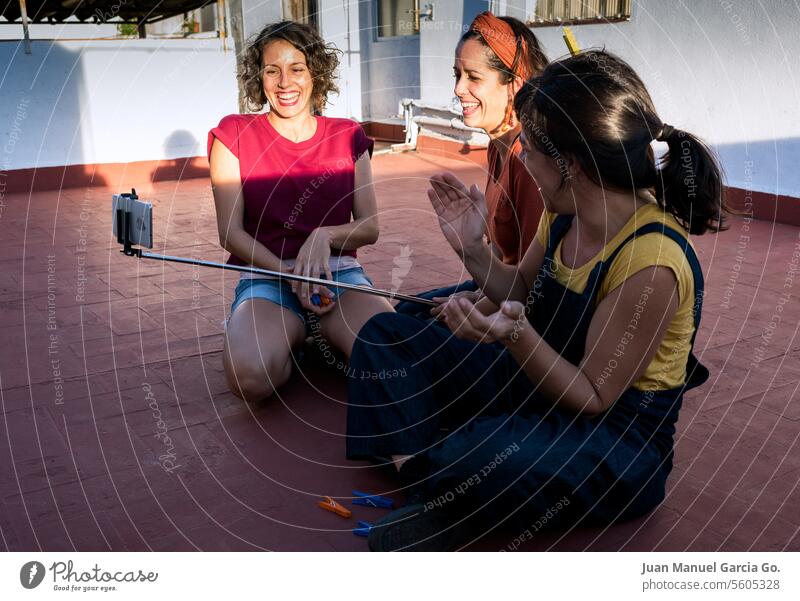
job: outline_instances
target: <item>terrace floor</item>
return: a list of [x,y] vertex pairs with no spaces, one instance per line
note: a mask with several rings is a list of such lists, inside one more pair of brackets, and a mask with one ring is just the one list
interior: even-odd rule
[[[110,234],[110,188],[96,187],[6,197],[0,207],[0,526],[2,548],[13,551],[128,550],[366,550],[366,541],[350,533],[357,519],[373,520],[382,510],[358,507],[349,521],[319,509],[315,503],[322,494],[347,499],[353,488],[403,498],[394,481],[379,468],[344,460],[345,375],[321,364],[304,364],[274,400],[262,405],[245,405],[227,391],[221,367],[222,329],[236,277],[225,272],[122,257]],[[649,516],[613,527],[538,534],[522,550],[800,550],[800,301],[800,229],[734,218],[727,233],[694,239],[707,276],[705,306],[696,351],[712,371],[712,381],[686,396],[676,439],[676,461],[665,502]],[[444,242],[425,198],[426,176],[445,168],[481,185],[486,175],[472,163],[411,153],[375,157],[374,166],[382,216],[382,240],[359,255],[377,286],[391,287],[396,258],[402,255],[413,261],[400,290],[412,293],[465,279],[457,259]],[[192,179],[141,186],[139,194],[154,201],[158,251],[219,261],[225,258],[217,243],[213,204],[208,179]],[[517,532],[494,533],[472,544],[471,549],[505,549]]]

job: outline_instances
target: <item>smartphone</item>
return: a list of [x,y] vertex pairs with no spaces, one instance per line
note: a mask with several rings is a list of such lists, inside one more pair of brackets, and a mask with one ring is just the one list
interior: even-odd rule
[[152,204],[140,200],[132,194],[126,194],[115,194],[112,198],[112,213],[113,235],[118,237],[117,209],[129,212],[129,237],[131,244],[148,248],[153,248]]

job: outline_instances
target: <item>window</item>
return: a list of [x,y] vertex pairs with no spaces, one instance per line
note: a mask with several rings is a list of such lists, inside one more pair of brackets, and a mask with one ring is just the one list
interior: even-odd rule
[[414,35],[419,34],[419,0],[377,0],[377,9],[378,38]]
[[528,25],[533,26],[582,24],[589,23],[629,20],[631,15],[631,0],[537,0],[534,18]]

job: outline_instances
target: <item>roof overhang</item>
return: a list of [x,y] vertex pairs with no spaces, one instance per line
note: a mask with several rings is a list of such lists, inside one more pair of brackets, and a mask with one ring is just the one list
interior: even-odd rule
[[[29,23],[60,24],[79,23],[150,23],[171,17],[215,3],[216,0],[43,0],[24,0]],[[6,19],[6,23],[22,23],[20,0],[0,0],[0,15]]]

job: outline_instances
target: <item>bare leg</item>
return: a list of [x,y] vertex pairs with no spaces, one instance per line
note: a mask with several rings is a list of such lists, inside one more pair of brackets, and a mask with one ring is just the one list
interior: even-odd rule
[[235,309],[226,326],[223,362],[229,387],[236,396],[250,402],[262,400],[272,395],[276,389],[289,379],[292,365],[291,350],[303,342],[305,335],[305,327],[299,317],[291,311],[264,299],[248,299]]
[[349,290],[337,299],[337,306],[329,313],[320,318],[321,333],[334,347],[346,355],[348,361],[358,333],[366,322],[376,314],[386,312],[394,312],[392,305],[384,298],[360,293]]

